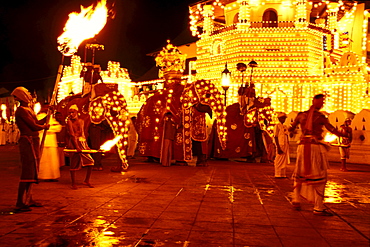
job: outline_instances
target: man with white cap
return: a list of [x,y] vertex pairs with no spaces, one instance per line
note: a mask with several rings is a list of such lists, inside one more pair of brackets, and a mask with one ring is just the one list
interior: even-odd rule
[[287,119],[287,115],[285,113],[281,112],[282,113],[279,113],[277,117],[279,121],[280,122],[276,124],[274,128],[274,137],[276,148],[276,156],[274,161],[275,173],[275,178],[286,178],[286,168],[289,163],[290,165],[289,149],[288,130],[287,126],[284,125],[285,120]]
[[38,207],[43,206],[39,203],[33,201],[31,191],[32,183],[38,183],[38,173],[40,157],[39,131],[50,128],[48,124],[42,124],[43,120],[37,120],[36,115],[33,110],[29,105],[32,101],[32,96],[26,88],[22,87],[18,87],[10,94],[13,95],[15,100],[21,102],[15,113],[15,120],[20,132],[19,146],[22,169],[20,180],[16,205],[16,211],[20,212],[27,211],[31,211],[30,207]]

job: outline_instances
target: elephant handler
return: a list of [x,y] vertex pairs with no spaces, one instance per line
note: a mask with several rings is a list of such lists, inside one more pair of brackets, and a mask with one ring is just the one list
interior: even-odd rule
[[50,128],[48,124],[42,124],[46,119],[37,120],[36,115],[30,105],[32,101],[32,96],[26,88],[22,87],[18,87],[10,94],[13,95],[15,100],[21,102],[15,113],[15,118],[16,124],[20,132],[19,145],[21,164],[22,169],[21,174],[16,205],[16,212],[20,212],[31,211],[30,207],[41,207],[41,204],[34,201],[33,202],[31,190],[33,183],[38,183],[38,174],[40,158],[40,148],[39,131]]

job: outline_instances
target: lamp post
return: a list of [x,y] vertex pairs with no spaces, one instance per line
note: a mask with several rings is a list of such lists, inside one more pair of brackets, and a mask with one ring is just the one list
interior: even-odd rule
[[253,68],[258,66],[257,62],[256,62],[253,60],[249,62],[248,65],[250,67],[251,67],[250,83],[250,87],[252,84],[252,78],[253,72]]
[[221,74],[221,83],[222,87],[225,92],[224,102],[225,108],[226,109],[227,92],[228,88],[229,89],[231,81],[231,73],[227,68],[227,62],[225,65],[225,68]]
[[244,83],[244,72],[246,71],[247,67],[247,65],[243,63],[238,63],[237,66],[237,70],[241,72],[241,77],[242,75],[241,82],[241,88],[243,87]]

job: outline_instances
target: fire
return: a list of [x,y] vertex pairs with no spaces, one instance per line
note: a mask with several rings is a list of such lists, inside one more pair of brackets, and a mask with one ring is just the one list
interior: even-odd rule
[[34,111],[36,115],[40,112],[41,108],[41,105],[38,101],[34,106]]
[[336,141],[337,137],[337,136],[328,132],[328,134],[327,132],[324,138],[324,141],[327,142],[331,143]]
[[112,147],[118,143],[118,142],[122,137],[123,136],[120,135],[116,136],[113,140],[109,140],[105,142],[105,143],[100,146],[100,150],[105,151],[109,151]]
[[1,108],[0,108],[2,112],[1,115],[1,116],[3,119],[7,119],[6,109],[7,109],[6,105],[5,104],[1,104]]
[[66,56],[71,56],[77,51],[79,46],[84,40],[92,38],[100,32],[104,27],[107,21],[108,14],[108,10],[106,6],[106,0],[101,0],[96,6],[92,5],[86,8],[81,6],[81,13],[73,12],[69,14],[69,18],[65,25],[64,29],[64,33],[58,37],[58,41],[59,45],[58,48],[61,53]]

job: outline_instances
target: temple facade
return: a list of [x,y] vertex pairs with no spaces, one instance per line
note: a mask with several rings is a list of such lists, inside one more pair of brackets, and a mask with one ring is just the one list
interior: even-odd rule
[[[368,40],[368,23],[369,13],[365,8],[365,4],[359,4],[354,1],[281,0],[205,0],[189,6],[190,26],[193,35],[200,37],[196,44],[197,54],[196,69],[198,78],[211,80],[221,88],[221,73],[224,69],[226,64],[232,75],[232,83],[227,92],[228,105],[237,102],[238,89],[243,84],[254,84],[258,96],[271,98],[272,106],[276,111],[289,112],[306,110],[310,106],[312,97],[316,94],[324,92],[327,96],[327,101],[323,110],[329,112],[341,110],[357,113],[364,109],[370,109],[368,53],[369,49]],[[257,62],[257,67],[249,67],[244,71],[237,70],[237,63],[243,63],[247,65],[252,61]]]

